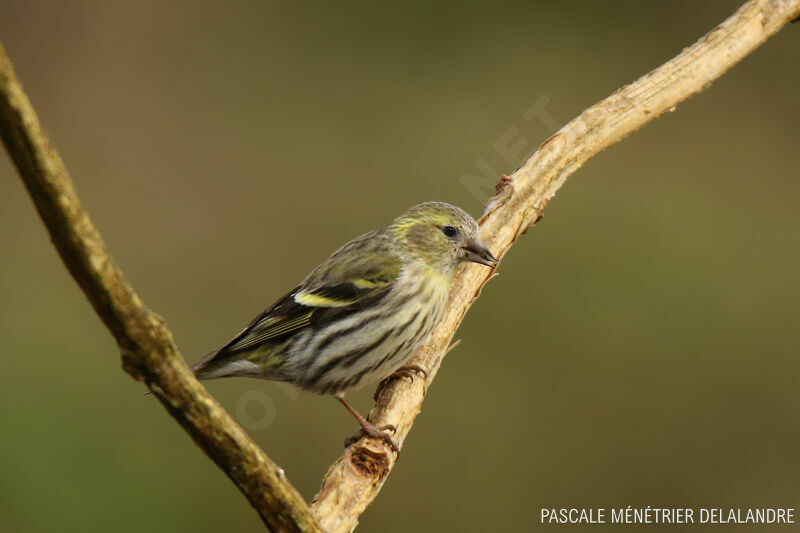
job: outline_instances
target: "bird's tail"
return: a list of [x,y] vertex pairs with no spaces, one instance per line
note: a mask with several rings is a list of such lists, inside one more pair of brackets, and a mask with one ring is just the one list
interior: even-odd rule
[[279,364],[281,359],[275,355],[275,351],[263,346],[255,350],[232,351],[224,347],[209,354],[190,367],[198,379],[210,379],[233,376],[243,376],[271,378],[271,372]]
[[201,379],[211,379],[215,377],[221,377],[222,374],[218,375],[223,366],[217,357],[221,351],[217,350],[209,354],[193,364],[190,368],[194,373],[196,378]]

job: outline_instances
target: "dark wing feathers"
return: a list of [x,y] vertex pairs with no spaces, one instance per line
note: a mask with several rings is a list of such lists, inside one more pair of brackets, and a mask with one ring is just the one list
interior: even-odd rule
[[[391,290],[392,286],[359,288],[349,281],[328,287],[322,287],[314,291],[305,291],[300,286],[277,302],[274,306],[257,317],[244,331],[218,351],[227,352],[249,351],[266,342],[275,342],[288,337],[308,326],[321,327],[337,318],[341,318],[355,311],[365,308],[381,299]],[[298,299],[307,303],[298,303]],[[310,303],[317,301],[317,305]]]
[[352,248],[348,249],[347,260],[335,254],[311,273],[302,284],[294,289],[257,317],[239,334],[222,347],[199,362],[192,368],[197,372],[210,362],[222,359],[235,358],[236,354],[249,352],[266,343],[275,343],[288,338],[309,326],[319,328],[356,311],[369,307],[387,295],[393,287],[401,270],[401,262],[396,256],[386,253],[366,253]]

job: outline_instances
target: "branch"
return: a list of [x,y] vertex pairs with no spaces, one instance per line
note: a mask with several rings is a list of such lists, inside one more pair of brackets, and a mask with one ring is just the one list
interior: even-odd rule
[[[145,307],[108,254],[99,235],[81,206],[62,161],[48,142],[0,44],[0,134],[64,262],[120,346],[124,369],[136,379],[145,382],[175,419],[245,495],[270,529],[311,532],[320,530],[304,501],[284,477],[281,470],[260,450],[194,378],[180,356],[164,321]],[[569,175],[582,166],[588,159],[706,87],[788,22],[800,16],[800,0],[751,0],[720,26],[672,60],[590,108],[551,137],[509,180],[502,180],[481,221],[483,239],[502,256],[521,233],[537,220],[545,206]],[[326,531],[351,531],[357,524],[358,516],[376,496],[396,460],[383,443],[363,438],[330,468],[312,505],[312,512]],[[402,444],[421,407],[425,386],[433,380],[456,328],[490,276],[482,268],[464,267],[454,281],[449,308],[443,320],[413,361],[429,370],[427,383],[398,381],[388,387],[369,417],[373,422],[397,425],[396,440]]]
[[134,379],[145,382],[167,410],[245,495],[269,528],[280,531],[320,531],[306,503],[284,476],[282,471],[247,435],[197,381],[183,361],[163,320],[144,306],[108,253],[98,232],[81,206],[70,177],[61,159],[44,134],[37,117],[15,74],[11,63],[0,43],[0,134],[64,263],[118,343],[124,368]]
[[[520,234],[525,232],[540,216],[545,206],[568,177],[592,157],[695,94],[709,87],[711,83],[792,20],[800,16],[800,0],[751,0],[695,44],[671,60],[583,112],[546,141],[510,178],[501,181],[480,222],[482,240],[502,257]],[[462,268],[454,281],[446,314],[425,345],[410,362],[428,369],[427,384],[421,378],[414,381],[398,380],[382,395],[368,418],[376,424],[393,424],[398,428],[394,438],[401,446],[421,408],[426,387],[436,374],[456,329],[483,286],[492,276],[486,269],[469,265]],[[349,532],[357,525],[359,516],[376,496],[394,465],[395,459],[383,442],[365,438],[346,450],[345,455],[332,465],[323,479],[321,489],[312,502],[312,511],[325,531]]]

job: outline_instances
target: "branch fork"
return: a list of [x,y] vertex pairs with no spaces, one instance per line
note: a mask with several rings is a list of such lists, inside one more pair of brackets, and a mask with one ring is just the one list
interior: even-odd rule
[[[163,319],[145,307],[110,256],[98,232],[81,205],[65,165],[48,140],[4,50],[0,44],[0,135],[63,261],[119,345],[124,368],[135,380],[144,381],[170,414],[240,490],[272,531],[348,532],[357,526],[359,516],[376,496],[398,459],[384,442],[373,438],[362,438],[349,448],[326,472],[319,492],[308,505],[277,466],[199,383],[184,362]],[[521,234],[538,221],[545,206],[568,177],[592,157],[705,88],[788,23],[800,17],[800,0],[750,0],[720,25],[671,60],[581,113],[550,138],[512,175],[502,177],[479,222],[482,240],[502,257]],[[445,354],[459,343],[450,344],[454,333],[486,282],[496,274],[470,265],[463,266],[454,280],[446,313],[425,344],[409,362],[427,370],[427,377],[389,383],[368,416],[375,425],[392,424],[397,428],[394,438],[401,447],[420,411],[426,388],[434,379]]]

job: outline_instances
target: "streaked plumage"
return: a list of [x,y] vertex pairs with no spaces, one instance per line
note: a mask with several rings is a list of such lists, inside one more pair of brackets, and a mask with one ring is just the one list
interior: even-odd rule
[[345,391],[385,378],[405,363],[425,339],[441,317],[448,295],[452,276],[460,262],[470,261],[494,267],[496,260],[479,239],[477,223],[460,208],[438,202],[429,202],[413,207],[385,226],[350,241],[310,273],[298,286],[265,311],[231,341],[193,366],[198,379],[230,376],[248,376],[290,382],[310,391],[342,395]]

